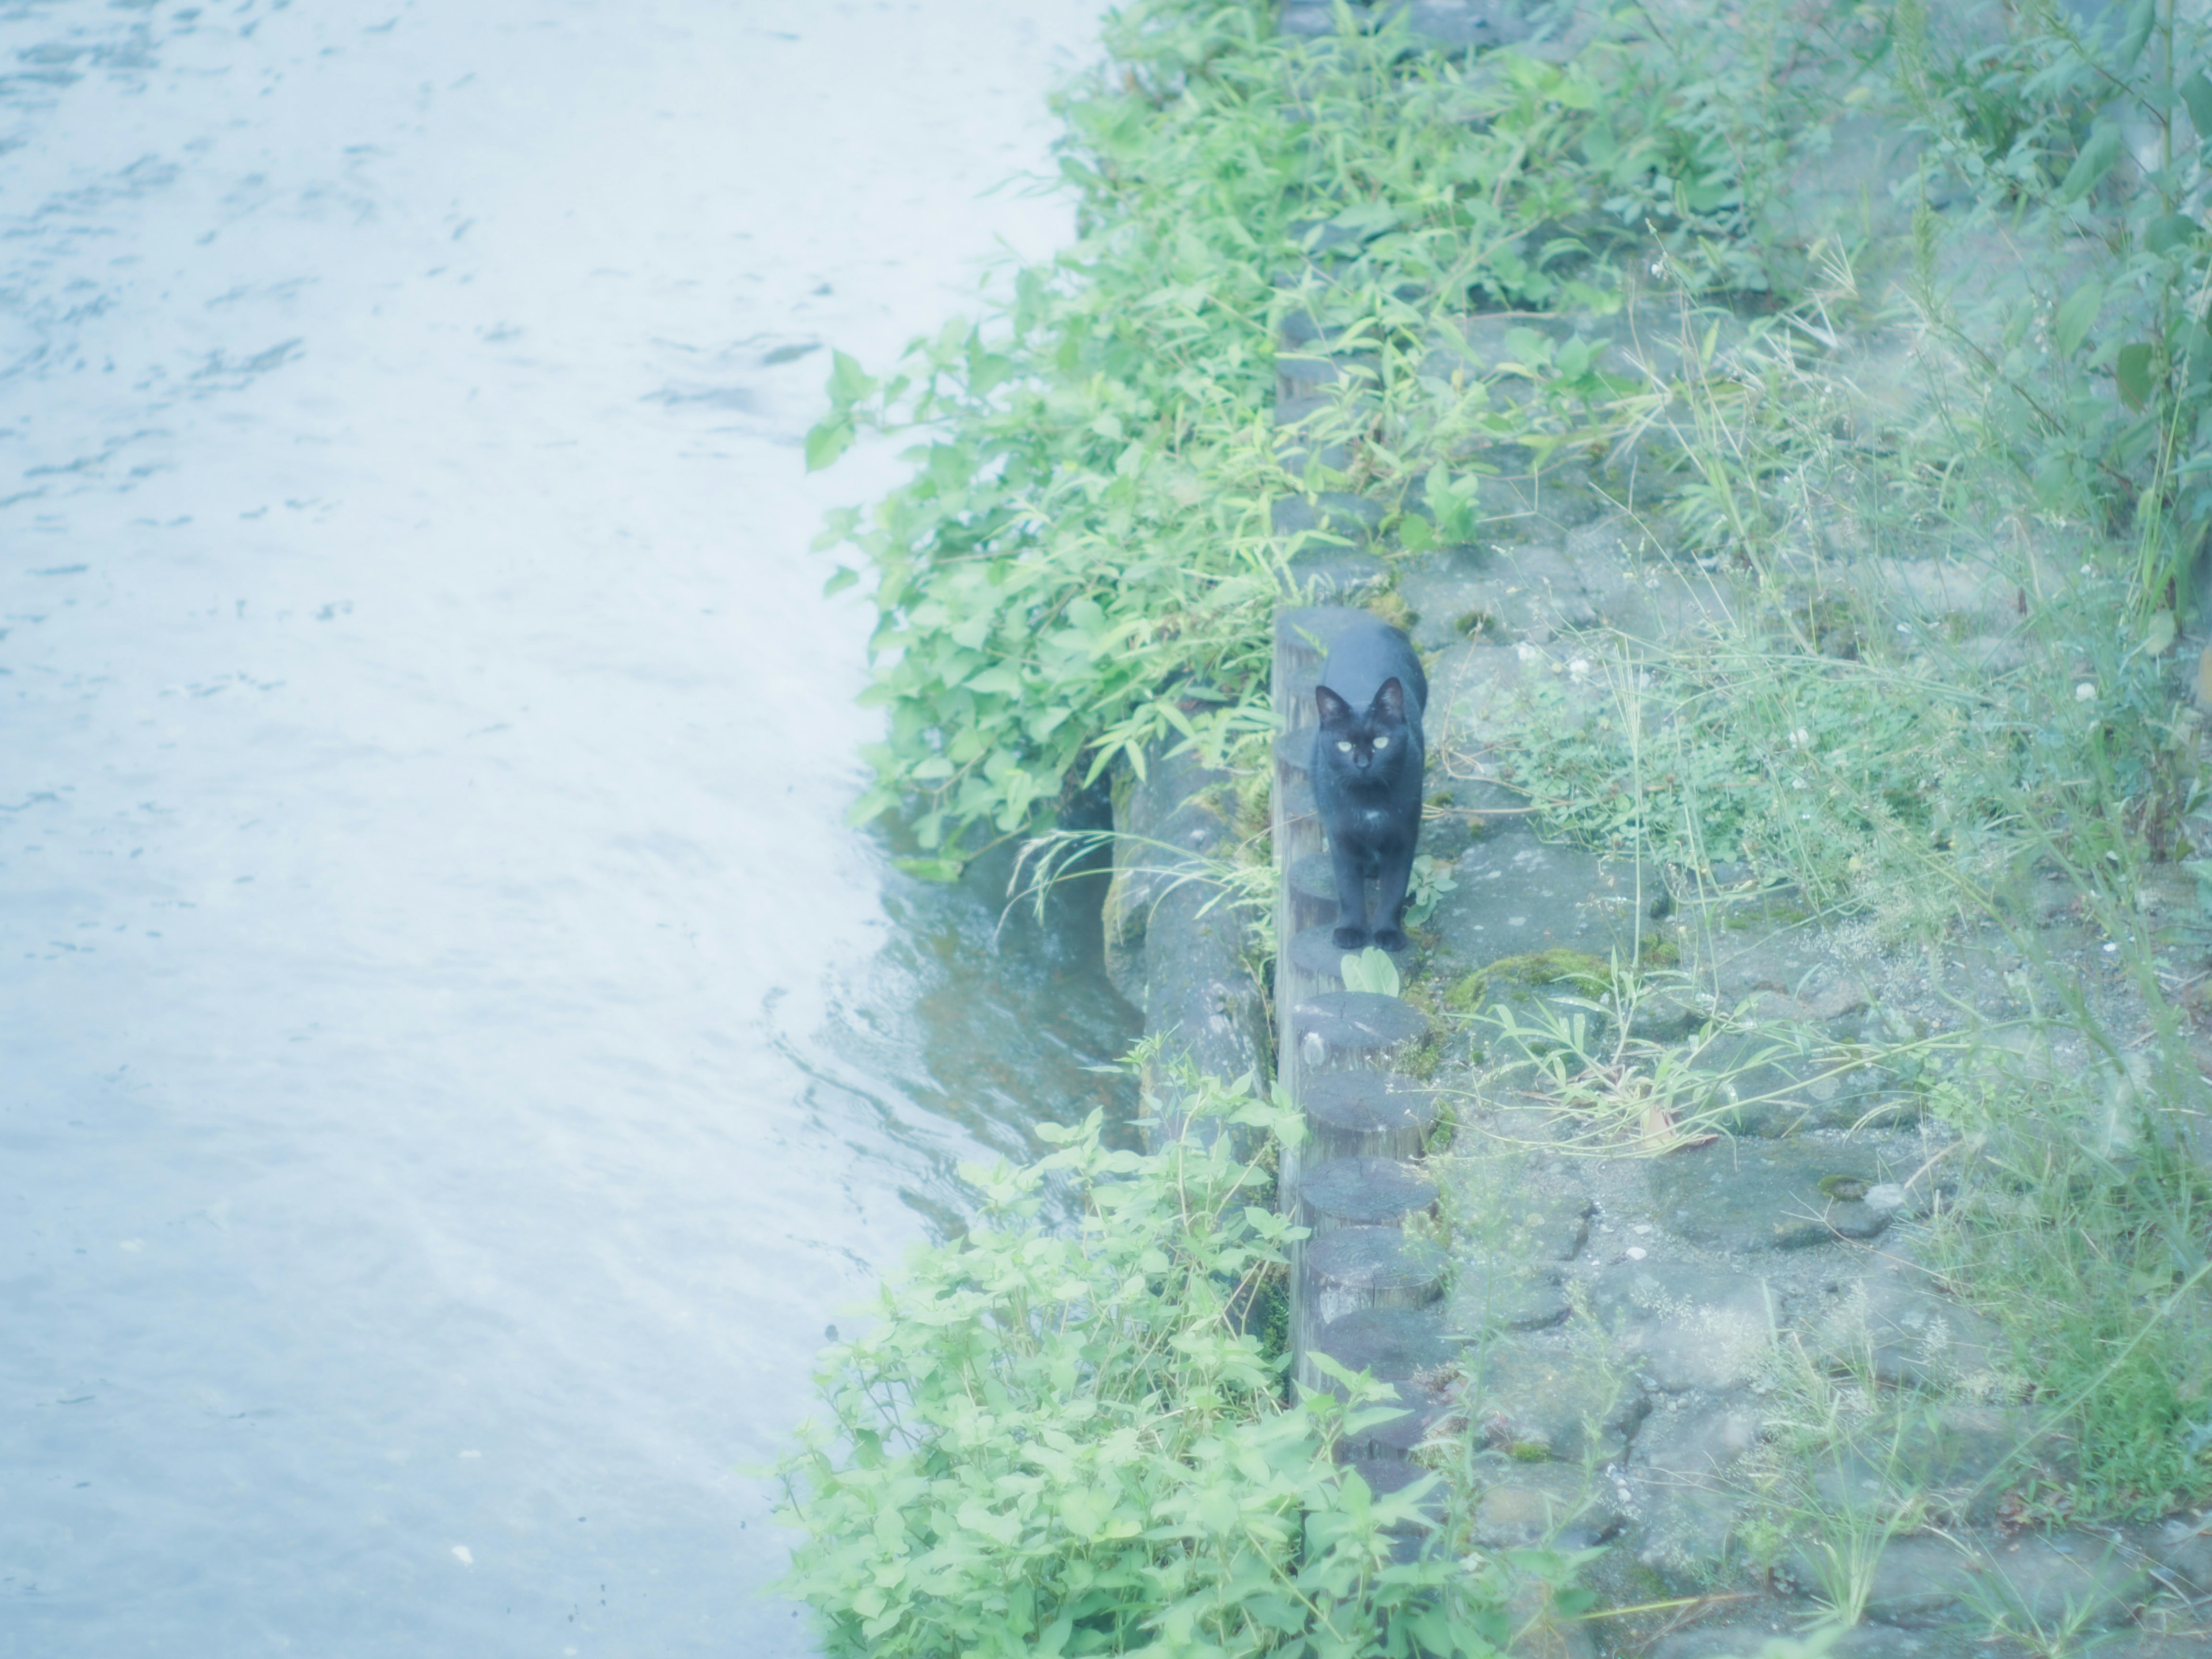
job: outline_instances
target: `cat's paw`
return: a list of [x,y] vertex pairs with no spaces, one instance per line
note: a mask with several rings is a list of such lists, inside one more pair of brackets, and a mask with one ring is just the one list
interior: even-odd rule
[[1364,928],[1340,926],[1334,929],[1332,937],[1333,944],[1340,950],[1353,951],[1364,948],[1369,943],[1369,935]]
[[1398,951],[1407,948],[1407,941],[1405,934],[1396,927],[1386,927],[1376,930],[1372,937],[1375,946],[1387,951]]

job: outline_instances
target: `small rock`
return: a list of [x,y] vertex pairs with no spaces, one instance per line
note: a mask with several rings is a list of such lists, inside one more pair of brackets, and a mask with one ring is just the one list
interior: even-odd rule
[[1872,999],[1865,981],[1857,975],[1845,971],[1823,975],[1800,993],[1799,1000],[1823,1023],[1837,1020],[1865,1012]]
[[1778,1311],[1771,1291],[1762,1278],[1682,1264],[1645,1261],[1619,1263],[1601,1272],[1593,1286],[1593,1310],[1662,1390],[1727,1389],[1748,1382],[1765,1367],[1771,1352]]
[[1498,1344],[1467,1359],[1466,1400],[1470,1416],[1489,1443],[1521,1462],[1557,1461],[1574,1464],[1618,1458],[1650,1407],[1648,1398],[1624,1376],[1595,1356],[1523,1343]]
[[1892,1212],[1871,1209],[1863,1200],[1881,1173],[1865,1153],[1815,1144],[1765,1146],[1724,1143],[1699,1151],[1676,1153],[1657,1162],[1651,1173],[1651,1192],[1662,1221],[1680,1237],[1729,1250],[1801,1249],[1837,1239],[1864,1240],[1875,1237],[1888,1224]]

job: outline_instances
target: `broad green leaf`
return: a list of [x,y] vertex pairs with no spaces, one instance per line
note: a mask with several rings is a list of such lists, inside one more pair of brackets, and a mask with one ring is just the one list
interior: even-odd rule
[[858,573],[849,567],[839,566],[824,583],[822,590],[824,597],[832,596],[855,584],[859,579]]
[[2136,0],[2136,3],[2127,20],[2116,57],[2115,68],[2124,75],[2134,67],[2149,38],[2157,17],[2158,0]]
[[2150,252],[2161,253],[2187,246],[2196,240],[2201,231],[2197,221],[2187,214],[2175,213],[2156,216],[2145,228],[2144,246]]
[[2100,120],[2094,127],[2056,193],[2055,199],[2062,205],[2078,202],[2102,182],[2124,149],[2124,136],[2117,124]]
[[849,448],[854,440],[854,428],[848,417],[833,416],[817,424],[808,432],[805,442],[805,459],[806,469],[810,472],[820,471],[831,465]]
[[2153,367],[2155,353],[2154,346],[2137,342],[2121,347],[2115,358],[2115,376],[2122,397],[2131,409],[2141,410],[2149,400],[2154,389]]
[[2179,94],[2189,112],[2191,122],[2200,143],[2212,141],[2212,79],[2201,69],[2180,83]]
[[1395,997],[1402,987],[1399,970],[1388,952],[1371,945],[1358,953],[1345,955],[1340,964],[1340,973],[1346,990]]
[[2174,612],[2161,609],[2153,616],[2146,628],[2142,647],[2145,653],[2154,657],[2161,655],[2172,645],[2177,635],[2178,627]]
[[842,351],[833,351],[833,365],[826,389],[834,406],[842,413],[876,390],[878,383],[865,374],[857,360]]
[[2061,356],[2072,356],[2080,348],[2102,307],[2106,293],[2102,284],[2091,278],[2075,290],[2060,306],[2052,322],[2053,343]]

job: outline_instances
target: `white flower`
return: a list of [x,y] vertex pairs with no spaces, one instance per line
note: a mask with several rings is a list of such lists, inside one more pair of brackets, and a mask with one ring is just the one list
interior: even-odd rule
[[2094,701],[2097,696],[2097,688],[2093,682],[2085,681],[2076,684],[2074,691],[2076,702],[2087,703]]
[[1590,672],[1590,665],[1587,659],[1577,657],[1568,665],[1568,672],[1571,678],[1577,682],[1586,679]]

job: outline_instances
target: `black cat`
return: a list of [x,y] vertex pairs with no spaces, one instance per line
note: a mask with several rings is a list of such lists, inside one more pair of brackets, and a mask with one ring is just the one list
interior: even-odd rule
[[[1425,750],[1422,722],[1428,686],[1418,658],[1404,633],[1372,618],[1356,623],[1334,641],[1316,691],[1319,719],[1312,775],[1319,814],[1330,843],[1340,912],[1332,941],[1348,951],[1373,944],[1386,950],[1403,949],[1406,940],[1399,925],[1407,891],[1420,823]],[[1371,937],[1364,884],[1368,877],[1380,878]]]

